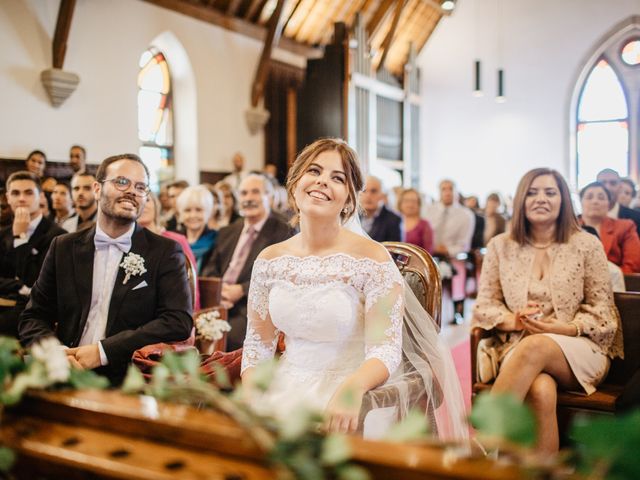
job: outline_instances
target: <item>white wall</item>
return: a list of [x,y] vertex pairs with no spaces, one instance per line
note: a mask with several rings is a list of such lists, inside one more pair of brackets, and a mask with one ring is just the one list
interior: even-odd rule
[[[0,8],[0,157],[22,157],[35,148],[42,148],[52,160],[67,160],[70,144],[79,143],[87,147],[90,163],[98,163],[107,156],[128,151],[137,152],[140,143],[137,138],[136,81],[139,57],[154,38],[168,31],[172,33],[187,53],[195,78],[195,96],[197,104],[197,121],[192,125],[184,122],[176,127],[177,154],[197,155],[196,165],[202,170],[226,170],[230,168],[230,158],[237,151],[244,152],[249,168],[260,168],[264,161],[263,135],[250,136],[245,123],[244,111],[249,105],[251,84],[261,50],[261,43],[214,26],[137,0],[81,0],[77,2],[70,34],[64,69],[78,74],[81,79],[78,88],[60,108],[52,107],[40,82],[40,71],[51,67],[51,44],[59,4],[59,0],[1,0]],[[197,172],[190,168],[181,175],[195,181]],[[180,148],[180,139],[197,143],[186,150]],[[197,129],[197,135],[186,134],[185,129]],[[178,170],[181,162],[191,163],[177,156]],[[180,109],[179,98],[175,98],[176,109]]]
[[[446,177],[456,180],[461,193],[485,195],[494,189],[512,195],[520,176],[531,168],[542,166],[555,168],[569,176],[569,107],[572,91],[579,71],[599,40],[617,24],[632,15],[640,14],[640,5],[637,0],[468,0],[459,0],[455,13],[451,17],[443,19],[418,58],[422,73],[421,88],[423,101],[421,123],[422,188],[431,193],[435,192],[438,181]],[[477,58],[482,61],[482,85],[485,95],[481,98],[473,98],[473,62]],[[496,103],[497,69],[504,66],[507,102],[503,104]],[[498,26],[497,1],[502,5],[502,29]],[[502,31],[502,55],[498,49],[500,31]]]

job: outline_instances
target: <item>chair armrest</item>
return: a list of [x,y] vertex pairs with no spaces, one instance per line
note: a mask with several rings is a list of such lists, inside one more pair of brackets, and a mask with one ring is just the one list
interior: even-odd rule
[[495,333],[495,329],[488,330],[478,327],[472,327],[470,334],[470,348],[471,370],[471,377],[472,385],[478,382],[477,373],[477,351],[478,345],[480,340],[491,336]]

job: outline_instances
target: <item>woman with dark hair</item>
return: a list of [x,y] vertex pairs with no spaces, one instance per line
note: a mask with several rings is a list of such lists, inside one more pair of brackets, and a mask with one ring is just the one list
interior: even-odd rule
[[[397,417],[402,418],[414,405],[406,387],[407,375],[419,375],[426,394],[425,416],[433,411],[438,431],[441,436],[461,437],[469,432],[462,425],[464,409],[460,387],[450,353],[441,342],[432,321],[421,307],[413,309],[415,298],[408,291],[397,267],[384,247],[366,236],[358,222],[358,194],[365,184],[356,152],[340,139],[321,139],[306,147],[299,155],[289,171],[286,187],[294,214],[290,224],[299,225],[300,233],[283,242],[267,247],[254,263],[248,299],[248,321],[242,361],[242,379],[244,390],[253,393],[255,405],[266,413],[285,417],[301,405],[314,411],[324,411],[328,430],[352,433],[357,428],[363,396],[370,392],[373,405],[379,405],[374,389],[383,384],[397,387],[383,390],[398,392],[395,403]],[[255,367],[262,361],[273,358],[279,331],[285,334],[286,352],[280,357],[270,389],[262,395],[253,388]]]
[[607,216],[611,199],[611,194],[601,182],[592,182],[580,191],[580,196],[582,207],[582,213],[580,220],[582,224],[593,228],[597,233],[603,245],[608,260],[621,268],[624,274],[640,272],[640,240],[637,233],[635,224],[632,220],[624,219],[614,219]]
[[549,453],[557,451],[559,444],[556,414],[556,397],[558,388],[591,394],[607,374],[611,359],[622,355],[622,340],[617,310],[614,305],[606,257],[601,245],[593,235],[582,231],[573,211],[569,190],[562,176],[555,170],[539,168],[530,171],[520,180],[515,197],[511,232],[499,235],[490,242],[484,261],[478,297],[474,310],[473,325],[489,330],[495,328],[502,343],[497,347],[500,360],[498,374],[492,389],[493,393],[509,392],[532,405],[538,421],[538,450]]
[[483,235],[485,247],[491,239],[501,233],[505,232],[506,228],[506,220],[501,211],[502,202],[499,194],[494,192],[488,195],[486,202],[484,211],[485,223]]
[[237,210],[237,200],[234,192],[231,186],[227,183],[223,181],[219,181],[214,187],[222,201],[221,204],[221,211],[219,215],[218,222],[219,228],[229,225],[235,221],[240,217]]
[[403,224],[405,232],[405,241],[421,247],[430,253],[433,251],[433,231],[430,224],[426,219],[420,218],[421,205],[422,203],[420,193],[416,190],[411,188],[402,190],[398,196],[398,210],[401,214],[403,218]]
[[636,207],[633,204],[637,193],[637,189],[634,181],[627,177],[620,179],[620,185],[617,199],[619,204],[630,208]]

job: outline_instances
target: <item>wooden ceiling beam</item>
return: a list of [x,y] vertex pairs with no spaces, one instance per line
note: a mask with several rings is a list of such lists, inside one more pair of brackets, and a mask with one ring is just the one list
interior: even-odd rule
[[252,0],[251,4],[249,8],[245,14],[244,19],[250,22],[257,21],[268,0]]
[[[267,35],[267,29],[263,26],[257,25],[236,17],[228,17],[224,13],[202,4],[198,4],[176,0],[141,0],[148,3],[181,13],[191,17],[249,37],[263,42]],[[287,38],[282,38],[278,44],[278,47],[296,54],[309,58],[316,58],[321,54],[321,50],[304,45]]]
[[251,100],[252,107],[257,107],[259,102],[262,98],[264,92],[264,88],[269,70],[271,58],[271,53],[274,46],[277,46],[281,36],[283,23],[281,19],[283,7],[286,0],[278,0],[275,8],[268,22],[268,31],[252,87]]
[[395,2],[395,0],[381,0],[381,1],[373,16],[367,25],[367,33],[369,38],[372,39],[380,26],[381,26],[388,12]]
[[67,47],[67,43],[72,21],[76,0],[61,0],[59,8],[55,31],[52,46],[52,52],[53,68],[59,69],[63,68]]
[[381,70],[384,66],[387,56],[391,47],[402,12],[402,10],[406,4],[407,0],[396,0],[395,10],[391,26],[383,42],[382,47],[382,52],[380,61],[377,67],[377,71]]

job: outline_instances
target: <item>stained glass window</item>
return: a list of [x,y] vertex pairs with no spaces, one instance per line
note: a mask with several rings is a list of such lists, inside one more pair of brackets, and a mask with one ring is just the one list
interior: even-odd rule
[[594,65],[585,82],[578,102],[576,142],[577,162],[577,182],[579,188],[595,180],[597,173],[604,168],[613,168],[622,176],[627,176],[629,172],[629,115],[626,95],[619,77],[604,56]]
[[140,155],[150,169],[152,177],[151,181],[152,185],[156,185],[158,181],[164,179],[173,162],[173,119],[170,70],[164,55],[153,47],[141,54],[139,65],[140,69],[138,76],[138,137],[143,143],[139,151]]

